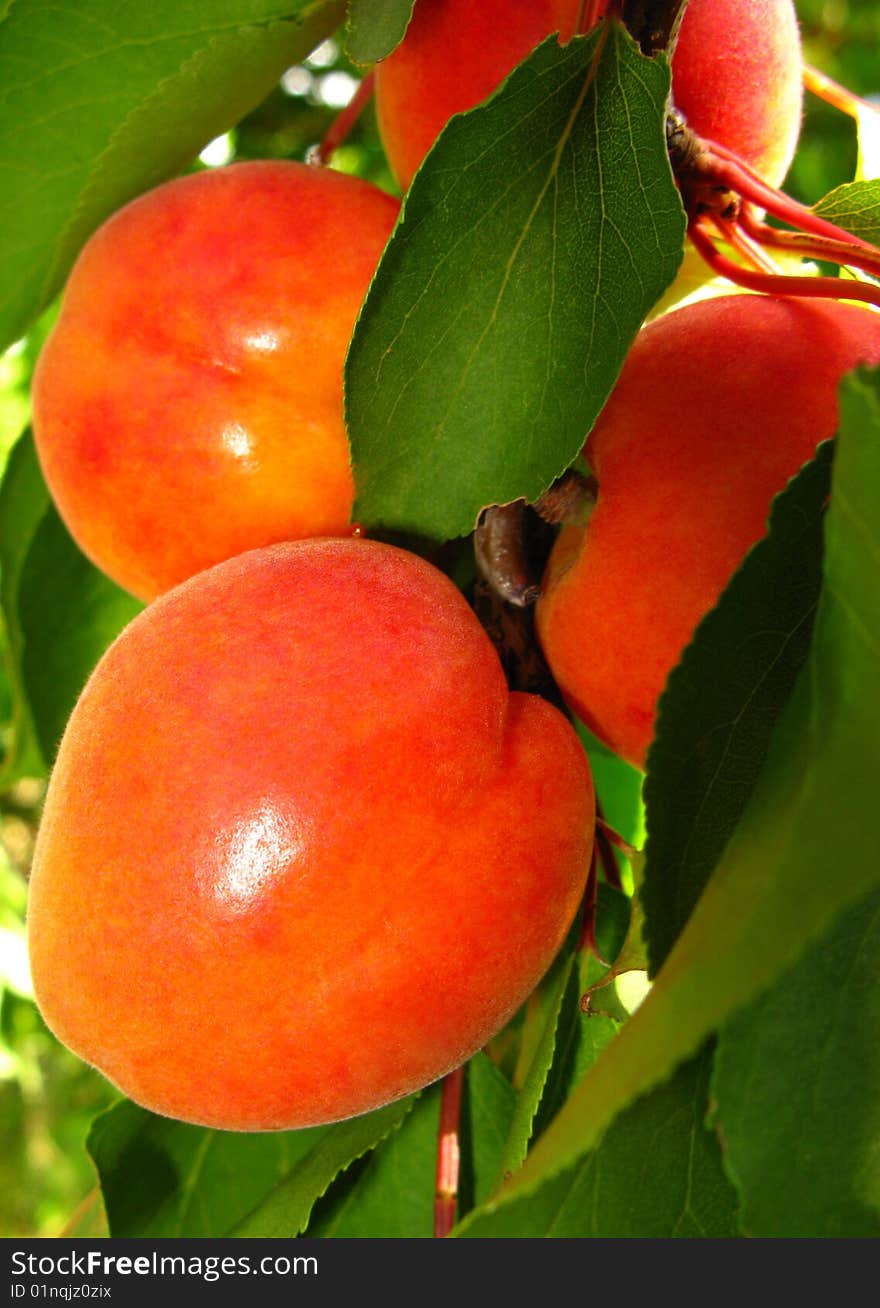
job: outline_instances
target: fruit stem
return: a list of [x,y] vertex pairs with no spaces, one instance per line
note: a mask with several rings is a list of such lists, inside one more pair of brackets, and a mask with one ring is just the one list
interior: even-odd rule
[[630,861],[637,856],[638,852],[637,848],[624,839],[604,818],[598,811],[596,820],[597,834],[610,844],[619,849],[626,859]]
[[454,1225],[459,1180],[460,1160],[459,1128],[464,1072],[464,1065],[447,1074],[442,1083],[438,1138],[434,1217],[434,1236],[439,1239],[448,1236]]
[[706,154],[702,162],[702,170],[713,178],[717,184],[759,207],[765,209],[779,219],[805,232],[870,249],[870,245],[816,214],[813,210],[769,185],[733,152],[716,142],[700,137]]
[[857,281],[847,281],[832,277],[794,276],[774,274],[746,268],[720,253],[700,220],[692,220],[688,229],[688,234],[695,248],[714,272],[747,289],[773,295],[862,301],[880,308],[880,286]]
[[857,120],[865,110],[875,114],[880,114],[876,106],[855,94],[814,67],[804,64],[803,73],[803,84],[806,90],[847,115]]
[[325,166],[336,149],[344,142],[372,95],[374,87],[374,73],[370,72],[361,82],[350,101],[335,118],[320,144],[309,153],[307,162],[319,166]]
[[774,247],[800,256],[859,268],[876,278],[880,278],[880,251],[855,244],[818,236],[811,233],[784,231],[762,222],[749,205],[744,205],[739,218],[739,224],[746,234],[760,245]]
[[752,239],[741,223],[727,220],[714,213],[709,215],[723,239],[756,269],[774,275],[779,274],[779,269],[756,241]]

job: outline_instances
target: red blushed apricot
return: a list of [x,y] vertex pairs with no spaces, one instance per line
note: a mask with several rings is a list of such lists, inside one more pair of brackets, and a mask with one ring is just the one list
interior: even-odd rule
[[148,600],[199,570],[247,549],[284,539],[349,533],[353,488],[342,408],[342,368],[355,318],[398,211],[398,201],[359,179],[286,161],[236,164],[172,181],[135,200],[112,216],[87,242],[70,276],[57,322],[38,363],[33,390],[34,428],[39,457],[52,494],[72,535],[94,562],[135,595]]
[[388,58],[378,64],[375,71],[376,105],[379,129],[389,163],[402,189],[406,189],[427,151],[452,115],[472,108],[491,94],[516,64],[552,32],[559,30],[565,40],[574,33],[578,4],[572,0],[532,0],[527,5],[506,0],[417,0],[404,40]]
[[674,102],[697,134],[730,148],[772,185],[780,185],[794,156],[800,130],[803,92],[803,66],[796,12],[792,0],[688,0],[672,62]]
[[[583,7],[581,0],[535,0],[527,4],[512,0],[417,0],[411,24],[400,46],[376,68],[377,109],[380,132],[389,162],[402,188],[408,187],[419,164],[451,116],[480,104],[531,50],[554,31],[566,42],[573,35]],[[792,0],[689,0],[673,58],[673,97],[695,131],[730,147],[773,184],[781,182],[793,155],[799,131],[802,101],[800,40]]]
[[701,617],[712,607],[748,549],[762,536],[773,497],[814,453],[818,442],[835,434],[838,418],[837,388],[842,375],[860,362],[880,363],[880,314],[838,303],[740,295],[713,299],[672,312],[643,329],[630,352],[617,385],[588,440],[585,453],[598,480],[598,500],[585,529],[565,528],[551,555],[537,612],[537,627],[545,655],[569,705],[613,750],[641,768],[653,734],[657,699]]
[[70,720],[51,779],[34,863],[28,921],[32,968],[39,1006],[57,1036],[138,1102],[161,1114],[236,1130],[295,1128],[361,1114],[441,1077],[486,1042],[528,995],[559,949],[581,898],[592,847],[594,812],[591,779],[583,751],[567,719],[538,697],[509,693],[496,654],[463,598],[448,579],[414,555],[379,543],[349,539],[299,542],[254,550],[200,574],[152,603],[119,637],[95,670]]

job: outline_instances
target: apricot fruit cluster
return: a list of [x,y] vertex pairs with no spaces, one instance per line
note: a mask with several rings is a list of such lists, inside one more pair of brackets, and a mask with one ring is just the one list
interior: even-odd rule
[[[103,655],[70,718],[52,773],[34,860],[29,913],[31,961],[39,1007],[57,1036],[141,1105],[189,1121],[238,1131],[295,1128],[352,1117],[420,1088],[463,1063],[508,1020],[545,972],[574,920],[591,862],[595,816],[589,763],[571,723],[541,697],[508,691],[498,656],[458,588],[419,556],[352,534],[353,487],[342,405],[342,364],[359,308],[398,213],[398,202],[365,182],[301,164],[244,163],[168,182],[120,209],[82,249],[34,379],[34,432],[47,484],[74,538],[100,568],[150,604]],[[642,331],[585,451],[599,482],[598,500],[587,527],[563,529],[550,560],[536,622],[547,659],[572,710],[626,759],[643,766],[661,686],[693,630],[763,526],[771,498],[836,424],[835,385],[855,362],[880,360],[880,318],[861,309],[746,296],[719,299],[668,315]],[[788,168],[800,116],[800,53],[790,0],[690,0],[673,62],[675,98],[697,129],[729,145],[773,182]],[[404,187],[450,114],[475,104],[546,34],[573,35],[579,0],[536,0],[535,4],[418,0],[406,40],[377,70],[379,119],[389,159]]]

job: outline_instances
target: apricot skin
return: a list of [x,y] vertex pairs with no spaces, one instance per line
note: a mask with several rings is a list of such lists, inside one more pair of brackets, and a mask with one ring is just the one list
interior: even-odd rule
[[391,55],[375,67],[376,109],[379,129],[388,160],[402,189],[407,189],[417,168],[451,115],[468,110],[490,95],[516,64],[552,32],[559,30],[565,40],[573,34],[578,5],[570,0],[534,0],[524,5],[504,0],[418,0],[404,40]]
[[[489,95],[520,60],[549,35],[558,30],[563,41],[572,37],[581,0],[535,0],[527,4],[506,0],[417,0],[412,21],[402,43],[376,70],[377,111],[380,131],[389,162],[403,190],[408,187],[421,161],[452,114],[473,108]],[[673,97],[696,131],[733,149],[773,185],[781,182],[791,162],[799,133],[802,99],[800,41],[792,0],[689,0],[673,58]]]
[[349,533],[353,488],[343,416],[342,367],[357,312],[397,214],[398,202],[365,181],[287,161],[239,164],[178,179],[141,196],[111,217],[89,240],[71,273],[57,322],[39,360],[32,389],[37,450],[49,488],[72,535],[95,563],[136,596],[147,600],[214,562],[273,541]]
[[711,608],[748,549],[763,535],[772,499],[838,425],[837,386],[842,375],[860,362],[880,363],[880,315],[838,303],[745,295],[716,298],[673,311],[646,327],[636,339],[618,383],[586,443],[585,454],[599,482],[598,501],[585,528],[565,527],[551,554],[537,611],[537,628],[544,652],[569,706],[604,742],[636,766],[642,767],[653,735],[657,698],[701,617]]
[[566,935],[582,893],[592,847],[593,795],[586,757],[568,721],[543,699],[508,691],[496,653],[460,594],[448,579],[420,559],[388,545],[349,539],[300,542],[253,551],[204,572],[153,603],[129,626],[100,662],[70,720],[51,779],[32,877],[28,926],[38,1005],[57,1036],[136,1101],[161,1114],[236,1130],[295,1128],[357,1115],[412,1091],[462,1063],[508,1019],[538,981]]
[[728,146],[774,187],[782,182],[794,156],[801,125],[803,68],[797,16],[791,0],[688,0],[672,64],[674,101],[693,129],[702,136]]

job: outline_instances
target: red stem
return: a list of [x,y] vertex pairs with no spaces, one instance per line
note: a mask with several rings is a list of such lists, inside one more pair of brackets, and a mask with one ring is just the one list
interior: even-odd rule
[[442,1082],[434,1211],[434,1236],[439,1239],[448,1236],[454,1225],[459,1178],[460,1162],[459,1127],[464,1072],[463,1066],[449,1073]]
[[630,861],[638,854],[637,848],[625,840],[616,829],[609,824],[601,815],[597,814],[596,823],[597,829],[609,843],[621,851],[626,859]]
[[783,231],[762,222],[756,217],[749,206],[744,205],[738,221],[743,230],[760,245],[783,249],[800,256],[859,268],[880,279],[880,251],[854,245],[851,241],[843,242],[807,233]]
[[692,243],[713,271],[733,282],[754,291],[781,296],[791,296],[845,300],[858,300],[880,307],[880,287],[859,281],[844,281],[834,277],[789,276],[748,269],[728,258],[719,251],[706,231],[699,222],[693,221],[689,226],[689,235]]
[[716,142],[704,139],[703,143],[713,157],[711,175],[724,186],[759,207],[765,209],[779,219],[807,232],[871,250],[873,247],[839,227],[818,216],[813,210],[770,186],[734,153]]
[[724,219],[719,215],[713,213],[709,215],[724,240],[756,269],[774,275],[780,271],[739,222]]
[[344,142],[374,92],[374,73],[370,72],[361,82],[348,105],[343,108],[334,120],[320,144],[311,156],[311,162],[320,165],[326,165],[337,148]]

